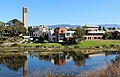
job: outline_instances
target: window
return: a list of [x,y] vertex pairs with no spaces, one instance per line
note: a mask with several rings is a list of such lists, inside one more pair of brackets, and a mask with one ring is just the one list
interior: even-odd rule
[[70,36],[70,33],[66,33],[66,36]]
[[55,36],[55,33],[53,33],[52,36]]
[[64,40],[64,35],[66,34],[60,34],[60,40]]
[[55,40],[55,38],[52,38],[52,40]]

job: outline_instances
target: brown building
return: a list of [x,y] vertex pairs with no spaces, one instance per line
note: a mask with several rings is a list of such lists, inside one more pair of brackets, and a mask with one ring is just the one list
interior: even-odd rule
[[24,26],[27,30],[28,33],[28,11],[26,7],[23,7],[23,22]]
[[67,29],[65,28],[61,28],[59,27],[55,29],[56,41],[57,42],[62,42],[66,40],[66,37],[65,39]]

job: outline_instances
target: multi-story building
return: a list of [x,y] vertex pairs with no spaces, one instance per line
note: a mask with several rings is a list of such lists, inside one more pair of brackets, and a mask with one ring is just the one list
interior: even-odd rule
[[33,37],[39,37],[43,34],[44,34],[48,33],[49,29],[47,26],[41,25],[37,27],[34,28],[36,29],[33,33]]
[[71,31],[69,30],[68,32],[67,28],[62,28],[58,27],[54,29],[49,29],[48,27],[44,26],[40,26],[38,30],[37,28],[37,31],[33,32],[33,37],[37,37],[37,38],[41,36],[42,35],[47,35],[48,37],[48,41],[55,42],[63,42],[67,40],[69,40],[70,36],[71,38],[72,36],[73,35],[75,31]]
[[62,28],[58,27],[55,29],[55,32],[56,40],[54,41],[58,42],[62,42],[66,40],[66,37],[65,39],[67,29],[66,28]]
[[68,41],[72,36],[73,38],[73,34],[76,32],[74,31],[66,31],[66,36],[65,36]]
[[56,42],[63,42],[67,40],[69,40],[70,36],[71,38],[72,36],[73,35],[75,31],[67,31],[67,29],[65,28],[61,28],[59,27],[55,29]]
[[85,40],[89,40],[102,39],[103,35],[105,32],[106,31],[100,30],[99,31],[99,26],[93,25],[85,25],[83,28],[85,29],[86,35],[84,37]]
[[48,36],[48,41],[55,42],[56,38],[54,31],[54,29],[52,29],[47,32]]

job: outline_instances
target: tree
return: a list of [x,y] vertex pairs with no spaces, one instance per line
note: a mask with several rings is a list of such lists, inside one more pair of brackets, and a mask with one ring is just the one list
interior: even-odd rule
[[20,20],[16,19],[13,19],[8,22],[6,24],[10,26],[24,26],[24,25]]
[[75,33],[73,35],[73,37],[72,37],[64,43],[67,43],[69,45],[78,43],[83,40],[84,40],[85,30],[78,27],[77,29],[76,27]]
[[[25,28],[23,23],[19,20],[15,19],[11,20],[5,24],[9,25],[8,26],[8,28],[6,28],[6,32],[9,32],[10,36],[19,36],[21,34],[25,35],[26,33],[26,28]],[[9,30],[13,29],[12,30],[12,31]]]
[[114,28],[113,26],[112,30],[116,30],[115,26]]
[[110,39],[111,35],[109,33],[105,33],[102,38],[105,39]]
[[73,37],[76,41],[78,43],[83,40],[84,40],[85,30],[80,28],[76,28],[76,30],[73,36]]
[[5,26],[5,23],[1,21],[0,22],[0,26]]
[[106,29],[107,28],[103,27],[103,30],[106,31]]
[[5,23],[0,21],[0,35],[5,32]]
[[100,25],[98,30],[102,30]]
[[76,44],[77,43],[75,38],[70,38],[70,39],[65,42],[69,45],[74,44]]
[[14,55],[16,54],[12,55],[14,54],[10,55],[10,54],[6,56],[2,55],[1,56],[0,60],[0,64],[4,64],[6,67],[10,69],[10,70],[17,71],[21,68],[22,68],[25,62],[26,60],[27,62],[27,56],[19,55]]
[[120,39],[120,32],[118,31],[116,31],[112,33],[112,39]]
[[31,35],[29,36],[33,35],[33,31],[32,26],[29,26],[28,29],[28,35]]

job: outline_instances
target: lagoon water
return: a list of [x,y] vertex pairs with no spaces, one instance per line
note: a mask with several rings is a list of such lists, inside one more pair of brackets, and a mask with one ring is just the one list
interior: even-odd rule
[[21,54],[16,52],[17,53],[4,53],[0,54],[0,77],[24,77],[28,76],[33,77],[39,76],[42,77],[49,73],[57,74],[74,75],[81,75],[85,73],[87,71],[95,71],[105,67],[106,65],[116,58],[117,55],[115,54],[111,54],[105,55],[105,53],[95,54],[90,55],[87,57],[86,57],[83,55],[77,54],[72,52],[70,53],[41,53],[35,52],[37,53],[31,52],[25,54]]

